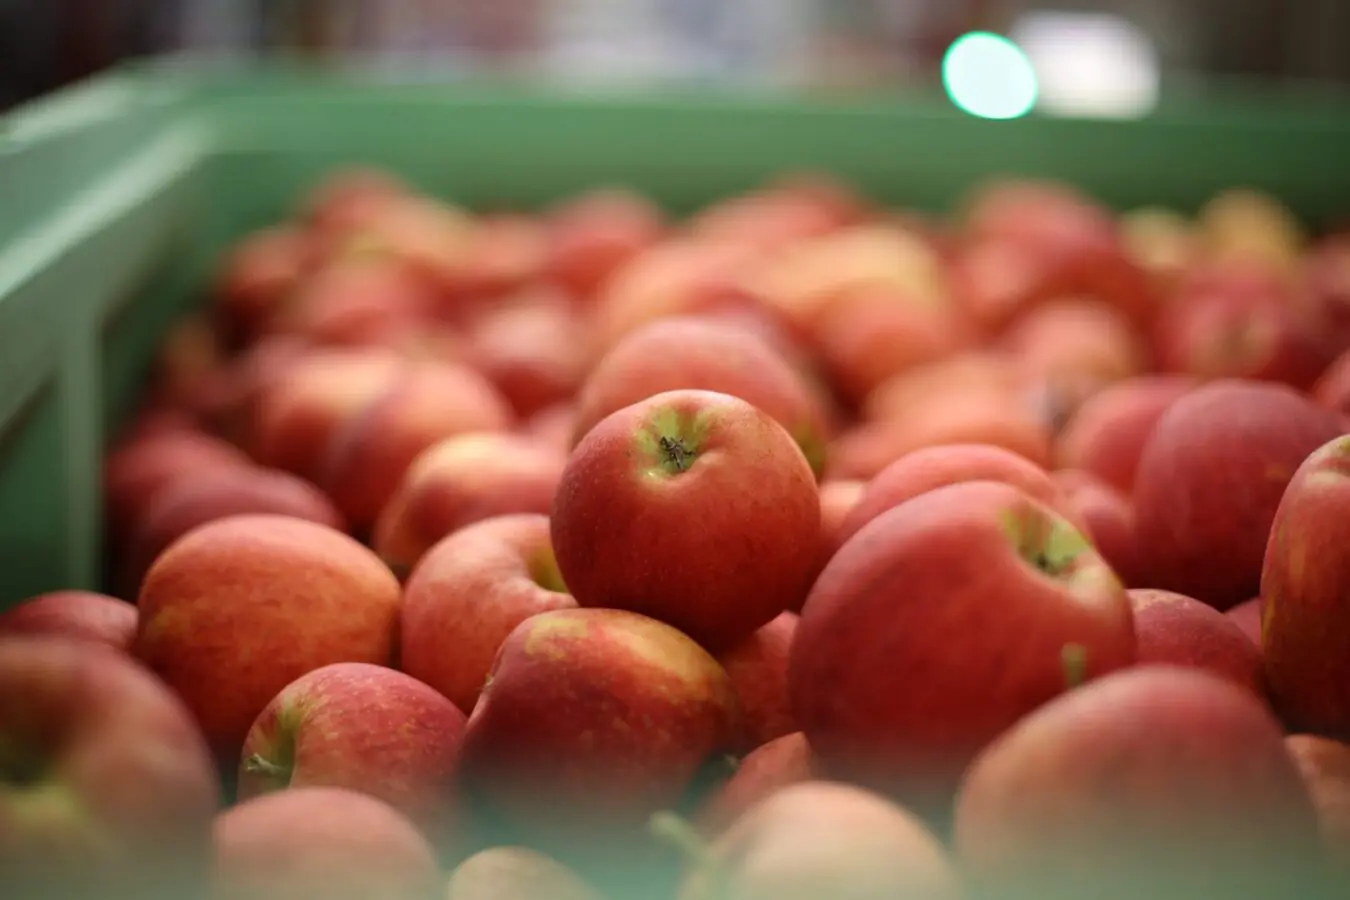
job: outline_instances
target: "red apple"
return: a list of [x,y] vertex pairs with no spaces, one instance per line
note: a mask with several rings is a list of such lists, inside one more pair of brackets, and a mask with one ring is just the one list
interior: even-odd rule
[[1134,589],[1129,591],[1134,617],[1138,661],[1142,664],[1168,664],[1201,669],[1251,691],[1264,700],[1265,689],[1261,652],[1235,623],[1216,610],[1194,599],[1167,591],[1148,589]]
[[768,343],[741,328],[713,320],[691,317],[664,318],[632,331],[601,359],[587,378],[576,401],[573,440],[574,445],[609,414],[663,392],[684,389],[715,391],[736,396],[763,410],[789,432],[817,473],[823,468],[825,447],[828,436],[824,412],[798,373]]
[[933,402],[936,394],[949,401],[955,396],[988,397],[1014,404],[1023,403],[1025,395],[1035,386],[1021,361],[1005,352],[986,348],[961,352],[930,364],[915,367],[892,378],[877,387],[865,400],[860,411],[865,421],[894,421],[904,419]]
[[1277,710],[1296,728],[1343,739],[1350,738],[1350,597],[1344,589],[1350,566],[1334,549],[1350,537],[1350,437],[1342,437],[1324,444],[1304,460],[1288,483],[1273,519],[1261,577],[1261,595],[1264,599],[1262,645],[1267,677]]
[[1304,277],[1318,304],[1336,332],[1335,342],[1341,352],[1346,350],[1350,335],[1350,232],[1326,237],[1310,250],[1305,257],[1303,265]]
[[269,332],[297,335],[321,344],[347,345],[363,343],[371,332],[387,330],[406,324],[427,321],[435,312],[439,298],[431,287],[407,268],[387,256],[359,255],[332,260],[310,274],[273,314]]
[[552,291],[530,293],[484,314],[468,332],[469,355],[476,368],[492,382],[521,417],[528,417],[552,405],[570,399],[585,378],[592,356],[588,343],[589,333],[584,320],[569,306],[567,298]]
[[740,740],[740,716],[730,679],[713,658],[690,639],[669,626],[631,612],[605,609],[562,609],[538,614],[517,625],[502,645],[469,723],[461,758],[463,781],[482,813],[540,841],[587,844],[593,835],[629,831],[657,809],[678,801],[706,760],[735,746]]
[[243,800],[276,790],[313,786],[346,788],[376,796],[408,817],[437,842],[453,838],[457,810],[454,798],[454,778],[466,720],[465,713],[433,688],[410,676],[385,667],[363,663],[338,663],[311,671],[285,687],[258,715],[243,745],[238,774],[238,798]]
[[524,437],[505,433],[477,432],[449,438],[425,450],[408,469],[402,483],[375,523],[373,546],[397,573],[407,574],[436,542],[475,522],[498,515],[548,512],[566,461],[565,454]]
[[445,900],[604,900],[603,895],[573,870],[549,856],[524,847],[499,846],[480,851],[461,862],[452,872],[446,888]]
[[1302,774],[1318,813],[1324,847],[1341,885],[1350,885],[1350,745],[1310,734],[1296,734],[1285,737],[1285,744]]
[[955,846],[977,890],[996,890],[999,897],[1186,898],[1316,896],[1320,850],[1313,806],[1284,743],[1279,723],[1252,693],[1207,673],[1169,666],[1143,666],[1103,678],[1050,702],[1017,723],[984,751],[967,773],[955,812]]
[[1344,417],[1350,417],[1350,350],[1343,353],[1328,365],[1310,391],[1311,395],[1315,401],[1324,407],[1335,411]]
[[562,203],[548,214],[548,233],[547,268],[550,278],[577,297],[586,300],[592,299],[616,271],[659,240],[664,229],[664,219],[660,210],[645,197],[621,188],[607,188],[580,194]]
[[1255,597],[1240,603],[1227,610],[1224,614],[1260,649],[1261,645],[1262,616],[1264,603],[1260,597]]
[[1134,587],[1148,582],[1146,559],[1142,558],[1136,533],[1134,511],[1128,497],[1087,471],[1066,469],[1051,474],[1051,478],[1061,493],[1061,506],[1072,521],[1081,522],[1085,533],[1126,587]]
[[1148,348],[1132,322],[1122,311],[1100,300],[1090,301],[1071,299],[1044,303],[1013,321],[1000,338],[1000,346],[1022,360],[1032,379],[1052,392],[1073,408],[1104,386],[1142,373],[1150,361]]
[[718,900],[725,897],[806,900],[828,897],[866,898],[903,897],[918,900],[959,900],[965,896],[962,880],[938,839],[914,815],[882,797],[852,785],[813,781],[784,787],[750,809],[705,851],[697,854],[698,864],[681,887],[678,900]]
[[1053,455],[1055,468],[1086,470],[1127,495],[1132,492],[1137,465],[1145,444],[1158,420],[1170,405],[1197,385],[1190,377],[1145,375],[1120,381],[1105,387],[1080,405],[1056,438]]
[[1259,593],[1262,561],[1277,506],[1297,468],[1310,453],[1343,432],[1339,417],[1284,385],[1223,379],[1198,388],[1175,401],[1160,418],[1145,447],[1138,466],[1133,496],[1140,549],[1149,566],[1152,587],[1176,591],[1224,610]]
[[745,750],[750,750],[797,730],[790,706],[787,687],[788,654],[799,616],[793,612],[785,612],[744,639],[715,656],[730,678],[744,715]]
[[700,809],[699,822],[700,829],[713,834],[719,833],[738,819],[748,810],[775,792],[790,785],[820,778],[819,766],[802,732],[793,732],[760,745],[741,760],[734,774]]
[[[843,541],[843,529],[849,516],[863,497],[868,482],[856,479],[838,479],[824,482],[820,487],[821,521],[822,532],[821,547],[815,571],[818,576]],[[791,608],[791,612],[800,612],[800,606]]]
[[925,814],[948,799],[964,766],[990,741],[1019,718],[1084,678],[1093,678],[1134,663],[1135,641],[1129,601],[1124,588],[1084,536],[1049,507],[1009,484],[968,482],[931,490],[882,514],[850,538],[832,559],[814,586],[796,630],[789,665],[789,690],[798,723],[830,772],[910,797]]
[[121,571],[123,584],[128,596],[135,596],[146,573],[156,558],[177,539],[198,526],[230,515],[263,513],[292,516],[343,530],[344,520],[326,496],[310,483],[288,473],[257,467],[239,466],[213,469],[168,483],[148,504],[138,524],[132,533]]
[[541,514],[517,514],[490,518],[474,523],[441,540],[423,557],[406,583],[401,618],[400,666],[403,670],[436,689],[466,713],[472,711],[503,641],[523,621],[542,612],[576,607],[559,574],[550,543],[548,518]]
[[187,897],[198,895],[209,877],[211,820],[220,796],[208,751],[184,707],[163,685],[119,651],[84,640],[46,635],[8,635],[0,639],[0,892],[15,900],[44,900],[55,897]]
[[443,880],[433,850],[411,822],[385,803],[369,795],[340,788],[306,787],[253,798],[218,815],[215,825],[216,872],[213,896],[222,900],[294,900],[299,897],[321,897],[333,900],[433,900],[443,895]]
[[58,590],[27,599],[0,613],[0,635],[55,635],[92,641],[123,651],[130,651],[137,627],[138,613],[134,605],[112,596],[83,590]]
[[139,598],[140,620],[134,649],[187,703],[219,757],[233,765],[253,720],[280,690],[308,671],[336,662],[389,663],[395,649],[401,585],[374,553],[342,533],[316,523],[277,515],[236,515],[205,524],[179,539],[158,558],[143,582]]
[[610,414],[586,434],[571,455],[560,481],[551,516],[553,545],[562,577],[581,606],[631,610],[667,622],[710,648],[728,648],[797,603],[808,592],[820,544],[820,503],[812,469],[786,430],[768,414],[736,397],[707,391],[685,390],[659,394]]
[[880,471],[866,486],[861,497],[837,532],[835,550],[870,522],[888,510],[937,488],[970,481],[995,481],[1011,485],[1071,518],[1073,514],[1059,488],[1044,469],[1016,453],[994,445],[954,443],[921,448],[906,454]]
[[237,334],[248,336],[259,334],[275,311],[306,274],[312,262],[314,246],[309,235],[295,226],[279,225],[252,233],[234,245],[224,257],[215,288],[217,300],[226,320]]

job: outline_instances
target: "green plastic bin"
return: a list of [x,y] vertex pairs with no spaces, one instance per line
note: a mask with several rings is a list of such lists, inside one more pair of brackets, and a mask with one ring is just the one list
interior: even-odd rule
[[470,204],[530,206],[599,183],[631,183],[678,211],[755,183],[786,168],[832,169],[877,197],[926,209],[945,209],[984,177],[1006,174],[1064,177],[1119,207],[1158,202],[1192,210],[1216,191],[1239,183],[1270,190],[1314,222],[1350,210],[1350,98],[1314,89],[1241,89],[1182,96],[1142,122],[1037,119],[993,123],[965,117],[936,95],[834,98],[744,93],[633,93],[602,96],[526,87],[405,83],[309,71],[210,71],[157,62],[123,69],[0,118],[0,610],[45,589],[99,587],[101,554],[100,461],[107,439],[135,406],[155,348],[176,315],[200,302],[215,259],[229,241],[284,214],[297,194],[336,164],[365,163],[388,167],[422,188]]

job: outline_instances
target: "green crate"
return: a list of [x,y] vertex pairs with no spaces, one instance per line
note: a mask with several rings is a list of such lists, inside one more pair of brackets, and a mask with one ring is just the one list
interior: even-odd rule
[[0,118],[0,610],[37,591],[100,584],[100,459],[108,436],[136,404],[154,349],[176,315],[198,303],[215,258],[232,238],[283,215],[297,194],[333,165],[365,163],[388,167],[424,190],[475,205],[528,207],[599,183],[631,183],[678,211],[756,183],[784,169],[823,168],[835,171],[877,197],[926,209],[946,209],[978,180],[1000,174],[1064,177],[1116,206],[1161,203],[1192,210],[1217,190],[1240,184],[1269,189],[1313,222],[1350,210],[1350,98],[1311,89],[1236,89],[1183,96],[1140,123],[1032,118],[995,123],[965,117],[937,96],[795,97],[753,92],[585,94],[527,87],[404,83],[313,71],[215,72],[155,63],[126,68]]

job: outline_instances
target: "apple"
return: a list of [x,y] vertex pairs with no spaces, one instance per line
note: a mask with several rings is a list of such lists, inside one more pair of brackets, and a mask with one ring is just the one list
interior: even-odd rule
[[1056,469],[1080,469],[1091,473],[1128,496],[1132,492],[1139,459],[1157,421],[1171,404],[1194,388],[1198,382],[1191,377],[1171,375],[1142,375],[1109,384],[1080,404],[1055,439],[1053,461]]
[[1147,565],[1140,552],[1133,508],[1128,497],[1092,474],[1081,470],[1065,469],[1052,473],[1051,478],[1060,491],[1062,498],[1060,505],[1072,521],[1081,522],[1084,532],[1126,587],[1135,587],[1148,582]]
[[745,750],[750,750],[797,730],[790,706],[787,688],[788,654],[799,616],[792,612],[784,612],[740,642],[717,654],[716,658],[730,678],[744,716]]
[[1199,668],[1244,688],[1265,699],[1265,686],[1260,649],[1224,614],[1192,598],[1166,591],[1150,589],[1131,589],[1129,593],[1134,616],[1137,660],[1141,664],[1166,664]]
[[314,248],[311,237],[301,228],[291,225],[278,225],[253,232],[235,244],[224,257],[214,286],[217,305],[234,333],[248,338],[261,333],[276,310],[306,275],[313,260]]
[[782,788],[821,777],[820,767],[802,732],[794,732],[776,738],[757,747],[742,759],[733,775],[701,807],[697,822],[701,830],[714,834],[720,833],[756,804]]
[[[842,530],[849,516],[863,496],[868,483],[858,479],[834,479],[820,484],[821,526],[822,538],[815,571],[817,575],[822,571],[839,546],[843,543]],[[789,610],[800,613],[799,606]]]
[[331,438],[325,451],[317,480],[353,528],[369,529],[397,490],[405,474],[420,453],[444,439],[462,433],[505,430],[515,421],[509,405],[492,384],[468,366],[442,362],[409,363],[401,374],[355,412]]
[[596,836],[620,838],[654,811],[678,801],[705,762],[740,743],[740,714],[730,679],[713,657],[676,629],[636,613],[609,609],[560,609],[537,614],[518,625],[504,641],[469,721],[461,756],[462,783],[481,814],[543,844],[585,849],[616,846]]
[[405,586],[400,625],[400,666],[404,671],[436,689],[467,714],[473,710],[501,644],[518,625],[538,613],[575,607],[575,602],[567,592],[553,556],[547,515],[527,513],[494,517],[471,524],[435,544],[417,565]]
[[413,189],[388,170],[367,166],[345,166],[328,173],[302,196],[296,212],[296,218],[319,235],[343,234],[363,226],[376,211],[382,209],[385,204],[407,196]]
[[407,816],[437,843],[452,840],[455,821],[454,778],[466,721],[465,713],[433,688],[407,674],[367,663],[338,663],[315,669],[283,688],[258,715],[244,743],[238,768],[238,798],[243,800],[276,790],[313,786],[346,788],[376,796]]
[[813,470],[786,430],[767,413],[736,397],[708,391],[682,390],[661,393],[610,414],[583,437],[563,470],[551,514],[552,542],[563,579],[581,606],[632,610],[671,624],[713,650],[728,648],[802,600],[810,586],[820,545],[820,503]]
[[632,331],[600,360],[585,381],[577,397],[573,436],[574,446],[606,416],[661,392],[683,389],[715,391],[736,396],[764,411],[788,431],[818,474],[823,469],[825,448],[829,435],[824,412],[799,375],[773,347],[747,330],[714,320],[687,316],[664,318]]
[[1340,414],[1344,417],[1350,417],[1350,351],[1346,351],[1330,363],[1310,390],[1310,394],[1317,403]]
[[1324,238],[1311,248],[1304,258],[1303,269],[1305,279],[1317,302],[1337,333],[1336,341],[1341,351],[1345,351],[1350,340],[1350,233],[1341,233]]
[[482,850],[461,862],[450,875],[444,900],[603,900],[603,895],[573,870],[551,857],[525,847],[499,846]]
[[953,484],[972,481],[997,481],[1011,485],[1072,519],[1074,515],[1060,489],[1045,470],[1017,453],[995,445],[972,443],[953,443],[921,448],[902,456],[876,474],[866,485],[860,498],[839,528],[834,546],[836,550],[866,525],[888,510],[932,490]]
[[529,417],[543,409],[571,398],[585,378],[592,356],[586,322],[557,291],[531,291],[487,312],[472,325],[467,335],[468,355],[475,367],[494,384],[520,417]]
[[218,815],[214,828],[216,870],[213,897],[223,900],[293,900],[298,897],[321,897],[336,900],[437,900],[444,895],[443,881],[433,849],[410,821],[384,802],[364,793],[339,788],[310,786],[264,795],[242,802]]
[[1050,702],[1012,726],[980,755],[967,774],[955,809],[954,844],[976,890],[993,890],[1001,897],[1187,898],[1316,896],[1321,854],[1313,805],[1287,750],[1279,723],[1252,693],[1216,676],[1188,668],[1148,665],[1109,675]]
[[1321,446],[1299,465],[1280,501],[1270,529],[1259,590],[1264,599],[1262,645],[1267,677],[1276,708],[1295,728],[1344,739],[1350,738],[1350,598],[1343,589],[1350,568],[1338,553],[1330,552],[1350,531],[1350,437],[1340,437]]
[[613,274],[660,239],[665,227],[663,214],[651,201],[639,194],[622,188],[606,187],[572,197],[546,213],[547,232],[546,269],[551,281],[562,286],[580,300],[591,301]]
[[1350,887],[1350,746],[1330,739],[1308,734],[1296,734],[1285,737],[1285,746],[1298,766],[1317,810],[1324,847],[1341,885]]
[[[691,848],[695,866],[679,890],[679,900],[774,898],[785,900],[812,900],[825,897],[870,898],[904,897],[919,900],[958,900],[966,895],[962,880],[938,839],[915,816],[884,798],[856,786],[824,781],[812,781],[783,787],[751,808],[707,848],[694,844]],[[672,831],[665,818],[657,826]]]
[[1173,284],[1194,264],[1200,254],[1194,227],[1187,217],[1176,211],[1161,207],[1143,207],[1126,213],[1120,220],[1120,236],[1127,254],[1165,287]]
[[1185,594],[1223,610],[1259,593],[1263,557],[1276,509],[1297,468],[1309,454],[1344,431],[1340,418],[1285,385],[1226,379],[1200,386],[1174,402],[1159,419],[1139,460],[1133,496],[1140,549],[1149,566],[1151,586]]
[[155,359],[151,390],[153,396],[168,406],[195,412],[203,397],[209,395],[224,365],[227,352],[222,334],[214,321],[205,312],[195,312],[185,316],[174,323],[160,345]]
[[424,450],[408,469],[401,484],[376,521],[372,546],[397,573],[405,576],[436,542],[475,522],[502,514],[548,513],[566,462],[566,454],[531,439],[503,432],[474,432],[449,438]]
[[438,297],[430,286],[408,269],[389,257],[377,255],[354,255],[331,260],[308,275],[275,311],[268,329],[269,333],[298,335],[317,343],[339,345],[362,342],[368,333],[428,319],[436,312]]
[[498,211],[486,213],[477,217],[466,253],[465,269],[463,273],[464,291],[471,296],[491,302],[497,298],[537,282],[545,273],[548,260],[548,242],[545,225],[536,217],[517,212]]
[[1268,193],[1248,187],[1236,187],[1222,191],[1210,199],[1199,212],[1197,219],[1199,234],[1207,258],[1223,261],[1253,262],[1274,267],[1293,269],[1302,255],[1307,239],[1302,227],[1289,208]]
[[1260,649],[1262,641],[1261,637],[1263,609],[1264,605],[1262,598],[1256,597],[1239,603],[1227,610],[1224,614]]
[[949,400],[954,396],[991,397],[1005,402],[1018,403],[1034,385],[1022,362],[1004,351],[987,347],[979,349],[966,350],[928,364],[914,367],[891,378],[874,389],[863,402],[860,410],[863,420],[870,421],[903,419],[934,401],[934,395],[940,395]]
[[326,526],[286,516],[253,514],[224,517],[187,533],[160,555],[145,577],[139,596],[140,619],[133,651],[183,698],[219,757],[233,767],[252,723],[281,688],[310,671],[337,662],[389,663],[394,654],[401,597],[399,582],[375,554],[348,536]]
[[1134,664],[1135,641],[1129,598],[1114,574],[1082,534],[1048,506],[1006,483],[974,481],[937,488],[879,515],[845,542],[815,583],[798,624],[789,659],[789,691],[798,724],[830,774],[861,782],[911,800],[917,812],[937,814],[954,789],[963,768],[985,745],[1022,716],[1079,682]]
[[0,635],[50,635],[84,639],[109,646],[124,652],[130,650],[137,628],[138,612],[134,605],[112,596],[83,590],[58,590],[26,599],[0,613]]
[[199,525],[227,516],[247,513],[287,515],[344,530],[344,521],[327,496],[309,482],[285,472],[257,467],[233,466],[211,469],[170,482],[147,504],[138,524],[131,534],[121,571],[121,583],[129,596],[135,597],[145,573],[157,557],[177,539]]
[[185,708],[170,692],[139,665],[112,648],[62,635],[6,635],[0,638],[0,882],[5,898],[40,900],[53,897],[177,897],[198,894],[209,878],[211,820],[220,798],[210,755]]
[[1068,399],[1072,408],[1104,386],[1142,373],[1149,362],[1148,347],[1130,319],[1119,309],[1103,301],[1070,299],[1043,303],[1014,320],[1000,338],[999,345],[1022,361],[1033,379]]
[[544,445],[558,450],[566,456],[572,448],[572,435],[575,429],[576,409],[570,400],[555,404],[537,412],[519,425],[517,433],[536,440]]
[[832,208],[812,201],[808,196],[783,189],[766,188],[720,200],[696,213],[687,223],[688,230],[698,238],[768,253],[780,251],[798,242],[829,233],[842,224]]

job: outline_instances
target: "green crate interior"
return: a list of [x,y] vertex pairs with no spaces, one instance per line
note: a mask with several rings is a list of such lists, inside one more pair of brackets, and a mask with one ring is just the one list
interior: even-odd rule
[[529,207],[599,183],[622,183],[641,188],[673,210],[686,210],[787,169],[821,168],[838,173],[877,198],[930,210],[951,209],[976,181],[1000,174],[1067,179],[1119,208],[1158,202],[1189,211],[1220,189],[1243,184],[1269,190],[1314,224],[1350,208],[1350,100],[1314,89],[1249,89],[1180,96],[1142,122],[1029,119],[994,123],[962,116],[937,96],[913,95],[846,99],[728,92],[719,94],[636,93],[595,96],[521,87],[392,83],[315,72],[209,73],[154,62],[94,80],[0,119],[0,610],[36,592],[63,587],[98,587],[100,580],[99,462],[107,439],[137,404],[154,349],[177,314],[203,301],[215,259],[233,238],[285,215],[295,197],[327,169],[352,162],[388,167],[425,190],[475,206]]

